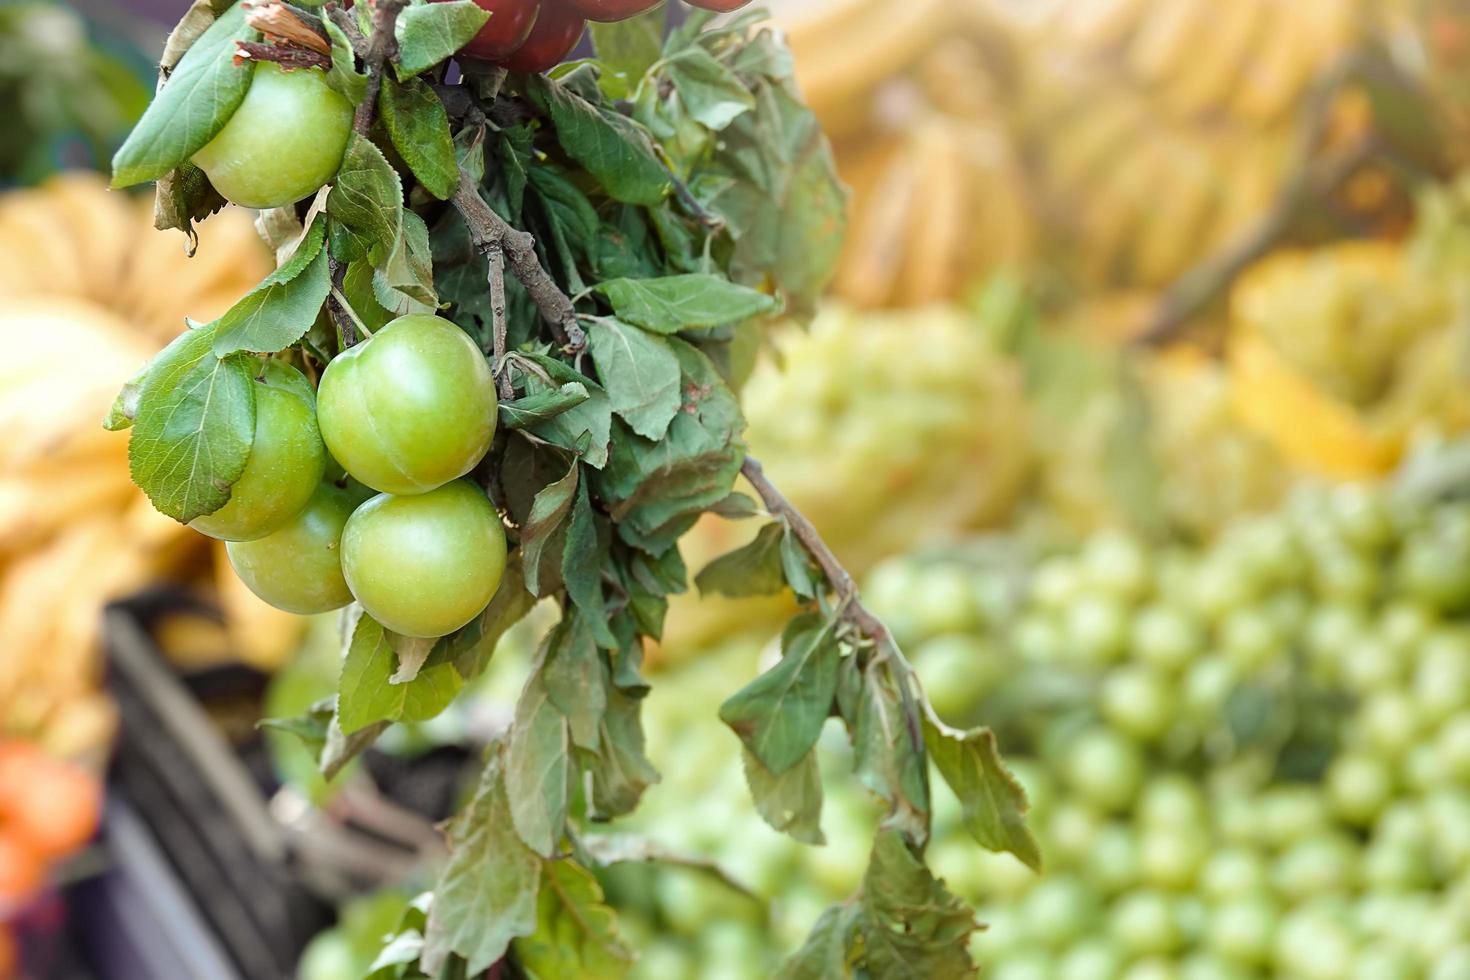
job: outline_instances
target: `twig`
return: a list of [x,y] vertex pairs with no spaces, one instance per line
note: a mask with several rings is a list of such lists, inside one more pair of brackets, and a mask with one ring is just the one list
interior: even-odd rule
[[341,335],[343,351],[353,346],[360,340],[356,327],[356,321],[342,300],[346,266],[329,255],[328,259],[332,282],[327,301],[331,313]]
[[923,757],[924,747],[919,708],[914,701],[913,691],[916,675],[884,622],[863,604],[852,576],[835,556],[812,524],[765,475],[762,465],[755,457],[746,455],[741,467],[741,473],[756,491],[768,512],[783,519],[807,552],[818,565],[838,600],[839,614],[874,644],[878,657],[894,669],[911,743],[918,754]]
[[398,16],[408,4],[408,0],[377,0],[373,10],[373,32],[367,43],[363,58],[368,77],[363,101],[358,105],[354,119],[354,130],[361,136],[366,136],[371,126],[386,63],[397,50],[395,27]]
[[368,40],[361,30],[355,17],[334,2],[329,2],[322,8],[327,17],[343,32],[354,52],[365,59],[368,53]]
[[501,251],[511,271],[526,289],[544,320],[551,326],[559,341],[570,353],[585,349],[587,338],[577,322],[573,304],[539,262],[535,250],[535,240],[530,234],[512,227],[486,204],[470,176],[461,168],[459,186],[451,200],[464,219],[474,246],[488,258],[492,249]]
[[309,49],[292,45],[279,45],[274,43],[241,41],[237,41],[234,62],[237,66],[245,61],[265,61],[274,62],[289,70],[309,68],[329,69],[332,63],[330,57]]
[[487,256],[492,318],[492,350],[494,371],[498,380],[499,394],[502,399],[513,398],[514,392],[505,361],[507,338],[507,314],[504,276],[505,262],[503,246],[497,242],[484,249]]

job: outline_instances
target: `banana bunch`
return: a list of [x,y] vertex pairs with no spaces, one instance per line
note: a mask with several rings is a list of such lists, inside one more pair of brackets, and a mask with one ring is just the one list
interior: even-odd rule
[[[816,525],[846,567],[858,574],[886,556],[928,543],[945,542],[961,530],[990,525],[1010,512],[1030,463],[1019,365],[994,351],[981,325],[959,309],[940,307],[901,313],[866,313],[829,305],[808,330],[785,333],[777,343],[777,356],[761,362],[741,395],[747,414],[749,447],[773,480]],[[664,649],[672,658],[713,639],[773,621],[785,608],[778,604],[684,595],[671,602]],[[715,557],[752,539],[760,522],[707,518],[680,542],[687,566],[695,573]]]
[[1230,0],[1071,0],[1050,5],[1047,15],[1028,24],[1030,45],[1070,59],[1079,59],[1122,74],[1126,84],[1148,93],[1151,106],[1176,118],[1224,117],[1259,127],[1277,122],[1290,114],[1316,76],[1362,37],[1369,24],[1372,5],[1364,0]]
[[[853,189],[851,233],[837,283],[838,294],[860,306],[916,306],[957,296],[988,273],[1042,258],[1058,263],[1089,285],[1158,288],[1241,235],[1271,207],[1293,161],[1296,113],[1313,81],[1378,26],[1366,0],[1233,0],[1069,0],[1044,4],[927,0],[810,0],[783,9],[777,18],[792,43],[798,81],[833,139],[840,172]],[[1346,97],[1333,113],[1330,142],[1343,142],[1372,124],[1361,101]],[[1359,181],[1355,211],[1381,205],[1382,182]]]
[[[183,328],[185,315],[204,321],[218,315],[271,268],[245,214],[226,214],[212,221],[196,257],[185,258],[182,239],[154,234],[148,204],[108,192],[100,176],[73,174],[55,177],[39,188],[0,196],[0,293],[0,419],[7,436],[0,444],[0,735],[34,737],[64,756],[97,748],[111,727],[111,709],[97,688],[99,619],[103,604],[165,575],[190,581],[211,571],[211,557],[197,535],[156,512],[129,481],[126,442],[100,427],[120,386],[158,349]],[[236,586],[233,574],[218,577],[233,633],[246,653],[268,659],[292,642],[294,626]]]
[[1464,365],[1470,352],[1463,325],[1470,294],[1461,281],[1470,225],[1463,208],[1464,182],[1433,193],[1421,202],[1415,232],[1407,243],[1376,241],[1341,242],[1314,249],[1276,253],[1247,270],[1232,290],[1229,357],[1236,402],[1243,417],[1289,458],[1314,471],[1339,476],[1365,476],[1391,469],[1415,434],[1425,430],[1451,433],[1470,428],[1470,396],[1466,390]]
[[996,20],[977,16],[981,5],[925,0],[896,5],[888,0],[828,0],[784,9],[777,18],[793,48],[797,79],[834,143],[839,170],[851,189],[850,231],[835,287],[840,296],[862,307],[915,307],[953,298],[992,269],[1019,266],[1032,256],[1037,237],[1032,194],[1005,112],[1007,41]]

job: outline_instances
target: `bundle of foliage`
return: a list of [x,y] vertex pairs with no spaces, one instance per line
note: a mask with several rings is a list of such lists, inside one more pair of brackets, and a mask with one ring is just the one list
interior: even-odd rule
[[[352,10],[197,0],[169,42],[161,91],[113,163],[116,185],[158,181],[158,225],[187,230],[227,200],[263,209],[258,225],[278,251],[279,268],[214,322],[194,325],[125,386],[107,424],[131,430],[131,474],[161,512],[227,542],[233,567],[262,598],[302,613],[347,606],[339,693],[304,717],[280,722],[316,745],[330,775],[395,722],[432,718],[485,666],[499,636],[543,597],[562,613],[542,643],[508,729],[488,750],[477,790],[448,827],[449,856],[434,890],[414,903],[374,970],[379,977],[478,975],[499,962],[530,976],[617,976],[632,962],[590,868],[629,856],[592,826],[628,813],[655,779],[640,722],[644,640],[660,636],[668,596],[687,588],[677,541],[704,512],[769,520],[751,544],[710,564],[695,578],[700,589],[738,595],[791,591],[802,608],[784,633],[781,660],[725,702],[719,714],[744,744],[747,780],[766,820],[801,837],[820,812],[820,775],[813,747],[829,715],[839,716],[853,739],[856,776],[886,807],[860,889],[821,917],[810,941],[782,968],[787,976],[971,976],[972,913],[924,865],[931,824],[930,761],[964,800],[966,823],[981,844],[1040,860],[1023,820],[1025,795],[1000,763],[992,732],[948,728],[931,711],[907,662],[814,529],[745,453],[737,388],[766,322],[809,316],[842,242],[843,198],[823,135],[792,85],[790,55],[754,14],[719,22],[697,12],[665,36],[663,9],[592,31],[601,57],[539,76],[474,58],[469,48],[488,20],[476,3],[358,2]],[[742,472],[761,501],[732,491]]]

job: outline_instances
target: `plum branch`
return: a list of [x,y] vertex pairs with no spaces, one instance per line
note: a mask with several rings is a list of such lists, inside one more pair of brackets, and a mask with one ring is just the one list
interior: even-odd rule
[[357,107],[354,119],[354,130],[361,136],[366,137],[371,126],[382,81],[382,75],[388,61],[397,51],[395,28],[398,16],[408,4],[408,0],[378,0],[373,6],[373,32],[361,54],[367,74],[367,81],[363,100]]
[[573,303],[541,265],[535,251],[535,239],[529,233],[515,229],[496,213],[480,196],[474,179],[461,167],[459,185],[451,200],[465,221],[474,247],[493,262],[492,253],[500,252],[513,273],[526,289],[541,315],[556,333],[558,342],[571,351],[581,351],[586,345],[586,336],[577,322]]

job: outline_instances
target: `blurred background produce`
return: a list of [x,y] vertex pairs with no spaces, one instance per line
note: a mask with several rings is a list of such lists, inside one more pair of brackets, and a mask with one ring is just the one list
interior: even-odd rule
[[[1470,978],[1470,377],[1470,69],[1470,7],[1459,0],[907,0],[771,0],[851,190],[851,230],[832,297],[809,331],[787,330],[756,361],[744,389],[752,451],[863,582],[951,723],[990,724],[1031,794],[1045,874],[968,845],[944,788],[933,856],[947,882],[982,909],[975,954],[995,978]],[[475,697],[429,725],[395,727],[377,753],[326,785],[291,734],[254,730],[259,717],[299,715],[330,689],[338,666],[334,625],[274,614],[239,585],[216,549],[156,514],[127,480],[125,441],[100,430],[116,388],[185,323],[215,317],[271,265],[245,211],[211,218],[192,258],[182,235],[153,233],[149,203],[109,191],[96,173],[146,100],[163,32],[183,3],[135,2],[0,6],[0,186],[0,415],[12,436],[0,448],[0,978],[54,935],[49,890],[106,870],[110,857],[77,853],[98,819],[98,781],[115,754],[109,821],[142,785],[119,771],[141,758],[117,727],[128,689],[104,683],[102,606],[140,592],[167,599],[140,622],[239,768],[285,853],[319,842],[302,887],[337,924],[307,945],[298,970],[308,980],[362,977],[434,865],[433,821],[451,810],[465,761],[506,718],[536,639],[535,622],[508,635]],[[649,754],[664,776],[636,818],[611,829],[651,839],[661,860],[615,863],[601,882],[643,958],[635,977],[765,978],[825,906],[854,887],[876,817],[837,738],[823,748],[825,847],[807,847],[769,829],[748,802],[736,740],[713,721],[719,703],[764,665],[785,609],[768,601],[684,595],[674,601],[663,643],[650,653]],[[748,539],[756,523],[707,518],[683,545],[691,570]],[[40,842],[20,784],[54,802],[57,839]],[[363,828],[395,846],[364,851]]]

